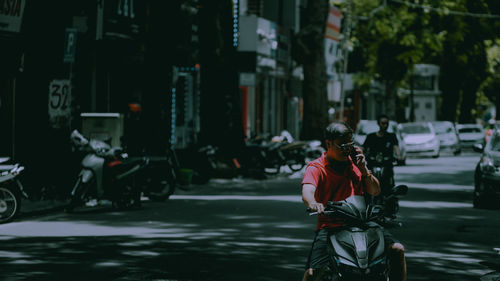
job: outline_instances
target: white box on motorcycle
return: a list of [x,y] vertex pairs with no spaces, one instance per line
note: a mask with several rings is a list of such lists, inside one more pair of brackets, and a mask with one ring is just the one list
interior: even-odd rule
[[124,132],[124,118],[123,114],[119,113],[81,113],[82,125],[82,134],[88,139],[95,139],[103,141],[108,143],[113,147],[121,146],[121,138]]

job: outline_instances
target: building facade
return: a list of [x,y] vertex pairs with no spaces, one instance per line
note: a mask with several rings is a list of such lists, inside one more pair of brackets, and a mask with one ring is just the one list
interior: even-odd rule
[[[72,171],[64,170],[77,160],[72,158],[69,136],[72,129],[81,129],[81,114],[88,112],[106,113],[113,112],[127,116],[129,103],[139,103],[142,108],[143,135],[146,148],[157,151],[170,144],[172,133],[183,143],[194,134],[184,127],[196,128],[196,98],[199,73],[196,68],[198,51],[196,17],[198,6],[197,1],[151,1],[145,0],[51,1],[17,0],[13,1],[0,1],[0,117],[4,128],[0,144],[0,155],[10,156],[27,167],[26,171],[40,188],[45,185],[54,184],[67,187],[68,182],[63,179],[66,174],[69,179]],[[172,104],[175,89],[182,102]]]

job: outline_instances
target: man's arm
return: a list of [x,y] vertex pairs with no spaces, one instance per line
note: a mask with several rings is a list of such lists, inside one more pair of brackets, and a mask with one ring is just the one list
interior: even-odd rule
[[401,151],[400,151],[398,139],[397,140],[396,134],[393,134],[393,141],[392,139],[393,145],[393,152],[396,157],[398,161],[400,161],[402,160]]
[[381,191],[380,186],[380,184],[378,180],[371,172],[366,173],[368,174],[362,175],[362,179],[366,187],[366,192],[367,192],[372,195],[375,196],[379,195]]
[[397,160],[400,161],[402,160],[401,152],[399,147],[397,144],[393,146],[393,150],[395,155],[396,155]]
[[376,195],[380,194],[380,185],[378,179],[374,176],[373,176],[372,172],[368,169],[366,161],[365,156],[360,148],[356,148],[357,154],[358,152],[357,158],[355,162],[361,173],[362,177],[362,181],[365,187],[366,191],[367,192],[372,195],[376,196]]
[[319,213],[323,213],[324,209],[324,207],[322,203],[320,203],[316,202],[314,195],[316,190],[315,186],[311,184],[303,184],[302,189],[302,199],[305,205],[313,211],[317,211]]

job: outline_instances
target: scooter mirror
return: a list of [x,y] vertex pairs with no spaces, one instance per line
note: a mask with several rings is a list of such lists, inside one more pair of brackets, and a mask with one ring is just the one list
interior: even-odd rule
[[393,191],[394,195],[406,195],[408,191],[408,186],[406,185],[399,185],[395,187],[394,186]]

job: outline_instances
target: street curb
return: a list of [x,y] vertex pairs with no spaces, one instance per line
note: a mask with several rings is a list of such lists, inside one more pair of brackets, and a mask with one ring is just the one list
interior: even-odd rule
[[21,203],[21,208],[19,213],[19,217],[28,217],[40,215],[62,210],[67,206],[67,202],[55,200],[43,201],[32,201],[26,200]]

